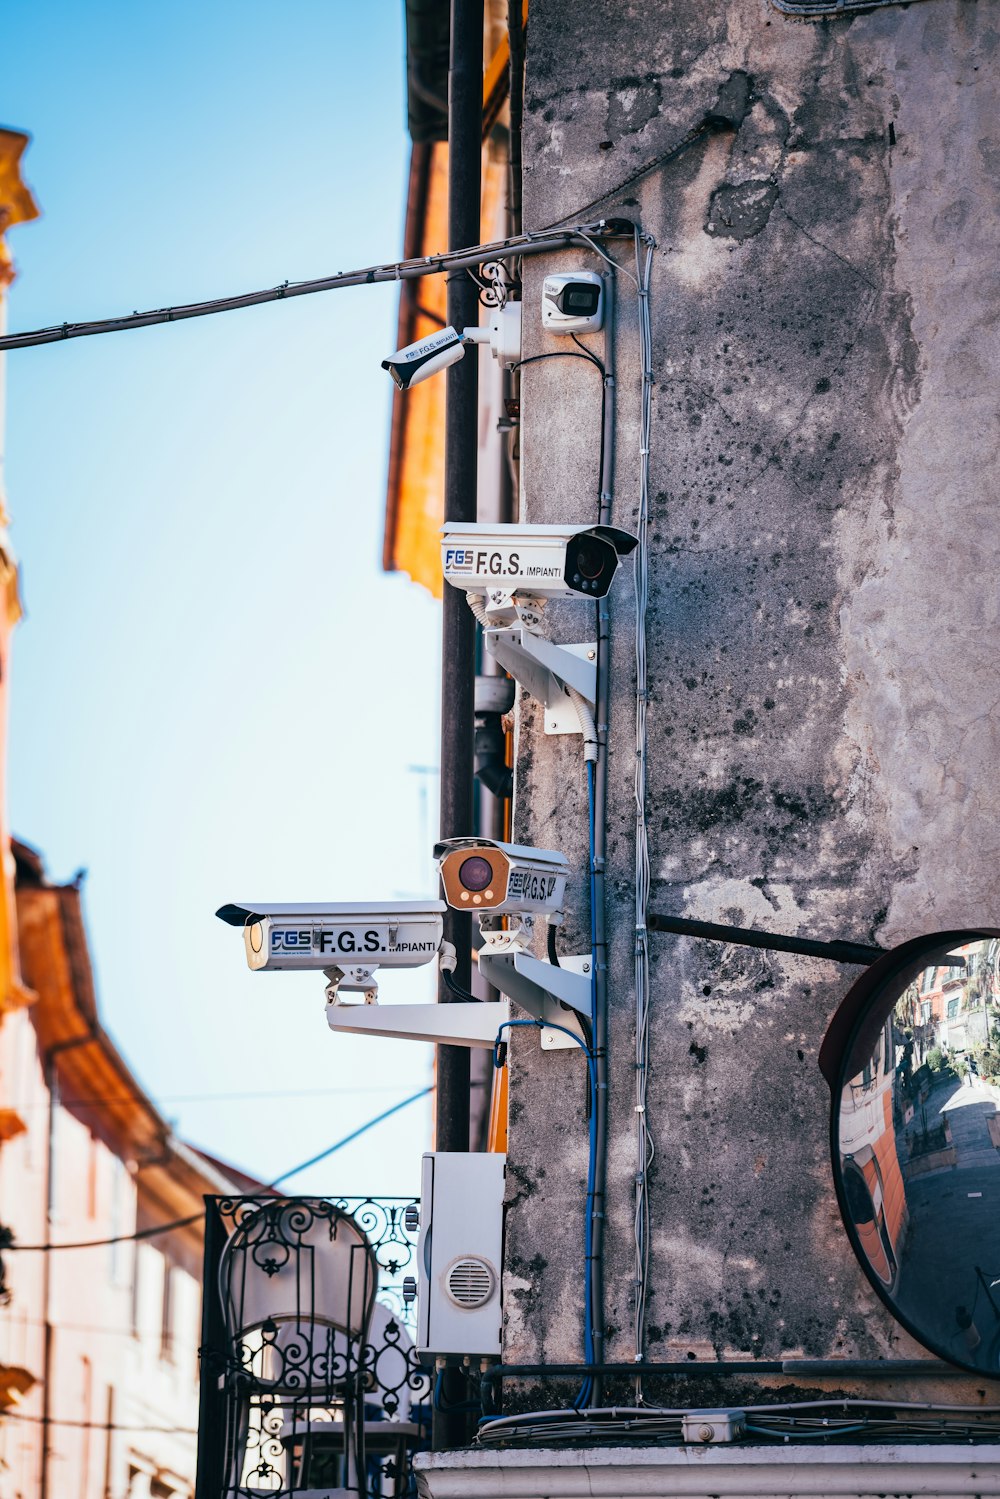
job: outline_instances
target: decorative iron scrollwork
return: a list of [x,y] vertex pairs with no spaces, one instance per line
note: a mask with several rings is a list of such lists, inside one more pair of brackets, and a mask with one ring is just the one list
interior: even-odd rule
[[414,1309],[402,1299],[403,1273],[416,1264],[416,1198],[291,1198],[263,1192],[256,1196],[208,1199],[209,1219],[217,1228],[206,1237],[202,1423],[211,1420],[221,1440],[199,1442],[198,1499],[237,1499],[262,1493],[281,1499],[324,1487],[347,1488],[372,1499],[413,1493],[411,1456],[430,1442],[431,1379],[413,1351]]

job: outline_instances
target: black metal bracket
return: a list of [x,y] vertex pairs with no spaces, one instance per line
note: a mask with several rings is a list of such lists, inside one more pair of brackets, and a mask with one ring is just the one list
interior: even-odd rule
[[885,948],[842,940],[823,941],[762,932],[716,923],[647,912],[646,925],[649,930],[773,951],[779,951],[818,958],[842,964],[868,966],[884,955]]

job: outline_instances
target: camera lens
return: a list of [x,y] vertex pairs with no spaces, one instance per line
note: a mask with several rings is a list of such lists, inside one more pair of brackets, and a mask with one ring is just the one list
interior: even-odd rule
[[486,889],[490,884],[493,878],[493,872],[492,867],[488,860],[480,856],[472,856],[463,861],[458,871],[458,877],[461,884],[468,890],[478,892]]
[[568,583],[579,591],[597,597],[604,596],[608,591],[618,566],[618,555],[613,545],[602,537],[584,532],[572,538],[568,544],[566,553],[565,578]]
[[599,288],[576,283],[568,286],[564,294],[565,311],[588,316],[592,316],[596,312],[599,301]]
[[605,570],[606,562],[605,548],[593,542],[585,542],[579,546],[575,557],[576,570],[584,579],[591,580],[599,579]]

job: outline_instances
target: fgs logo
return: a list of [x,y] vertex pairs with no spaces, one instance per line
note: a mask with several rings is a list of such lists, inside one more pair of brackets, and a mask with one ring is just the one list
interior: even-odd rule
[[556,888],[556,878],[529,871],[513,871],[509,877],[508,896],[539,902],[549,902]]
[[311,952],[312,944],[312,929],[271,929],[271,947],[272,953],[305,955]]
[[384,950],[379,932],[374,929],[359,931],[348,929],[337,931],[329,929],[271,929],[271,955],[303,955],[337,953],[343,954],[376,953]]
[[520,560],[518,552],[511,552],[506,555],[500,551],[489,552],[466,547],[446,548],[445,557],[445,573],[456,573],[468,575],[499,577],[517,575],[520,571]]

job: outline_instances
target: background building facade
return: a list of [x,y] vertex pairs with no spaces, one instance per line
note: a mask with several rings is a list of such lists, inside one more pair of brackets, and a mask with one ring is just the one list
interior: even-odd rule
[[181,1142],[143,1091],[100,1023],[83,926],[80,887],[49,885],[37,854],[17,844],[17,899],[23,972],[33,998],[0,1027],[0,1085],[9,1131],[0,1150],[0,1215],[15,1244],[4,1256],[9,1302],[0,1313],[0,1363],[27,1372],[32,1382],[0,1424],[2,1492],[14,1499],[79,1495],[79,1499],[170,1499],[193,1492],[197,1425],[204,1193],[237,1191],[233,1178]]

